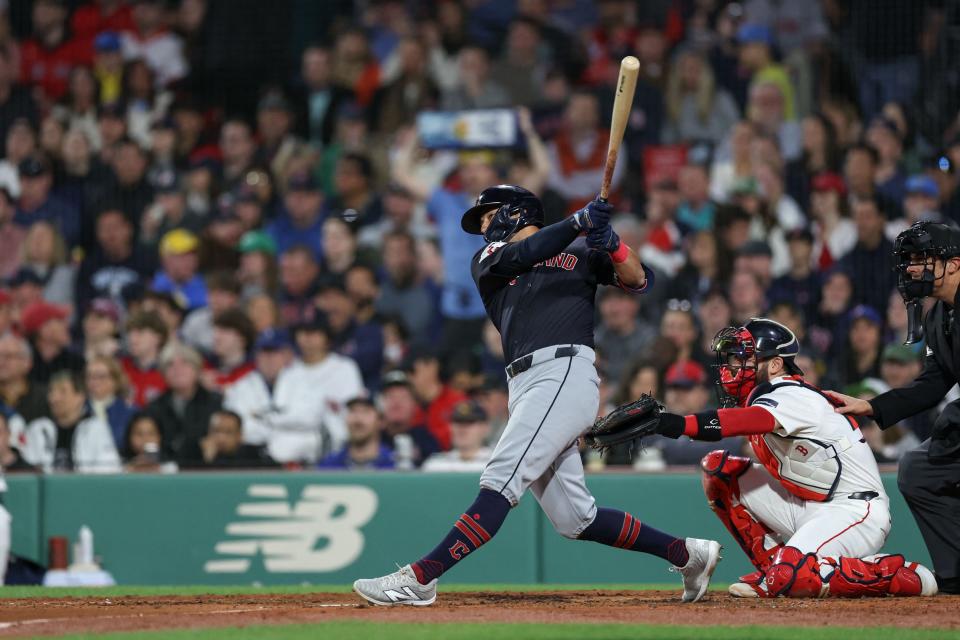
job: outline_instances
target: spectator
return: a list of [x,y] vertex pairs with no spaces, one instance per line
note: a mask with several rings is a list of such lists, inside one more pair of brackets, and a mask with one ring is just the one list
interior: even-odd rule
[[432,238],[436,231],[416,207],[416,202],[411,193],[399,184],[393,182],[387,185],[383,198],[383,217],[378,223],[367,225],[358,231],[358,244],[361,249],[367,249],[377,251],[381,250],[386,236],[394,232],[408,233],[418,240]]
[[407,374],[402,371],[397,370],[386,373],[383,377],[381,393],[381,402],[384,425],[384,439],[392,444],[395,452],[395,460],[397,467],[403,469],[421,465],[426,458],[440,450],[440,446],[435,437],[423,422],[416,420],[422,413]]
[[846,185],[853,200],[862,200],[873,199],[882,213],[891,218],[899,217],[899,203],[892,201],[877,189],[877,171],[880,160],[877,150],[872,146],[864,144],[857,144],[849,147],[846,152],[843,171]]
[[146,279],[153,274],[154,264],[148,252],[134,250],[134,227],[120,209],[108,208],[97,213],[95,224],[96,243],[92,252],[86,255],[80,264],[77,277],[76,306],[81,309],[86,308],[91,299],[103,297],[119,302],[123,288]]
[[376,306],[378,312],[399,317],[415,342],[425,342],[436,333],[439,311],[437,307],[439,293],[429,280],[424,280],[418,273],[418,264],[415,239],[409,233],[398,231],[385,235],[382,252],[384,276]]
[[[921,374],[923,365],[922,360],[916,352],[908,346],[901,344],[888,344],[883,350],[881,358],[880,377],[889,388],[902,388],[908,385]],[[937,415],[934,410],[929,410],[903,420],[901,424],[914,434],[920,443],[929,437]]]
[[759,281],[762,288],[766,291],[771,284],[774,274],[773,269],[774,257],[770,246],[762,240],[751,240],[743,245],[737,253],[733,266],[734,272],[745,271],[755,276]]
[[858,305],[851,310],[849,316],[849,326],[846,347],[838,356],[832,368],[840,385],[844,386],[856,383],[866,378],[878,378],[880,374],[880,359],[883,346],[882,339],[882,318],[874,308],[864,305]]
[[132,404],[136,407],[143,407],[166,391],[167,387],[166,381],[159,366],[160,354],[166,344],[168,336],[168,328],[160,318],[148,312],[143,311],[130,316],[126,325],[127,354],[121,358],[121,364],[132,389]]
[[18,167],[21,187],[21,194],[18,209],[14,217],[14,222],[22,227],[28,228],[40,221],[50,222],[61,233],[69,248],[76,246],[80,239],[79,213],[72,205],[51,193],[53,182],[52,171],[48,161],[40,157],[32,156],[22,161]]
[[733,324],[731,307],[728,299],[721,289],[714,288],[707,292],[702,299],[697,310],[697,316],[700,329],[700,351],[712,357],[713,353],[712,345],[715,336],[720,330]]
[[535,20],[518,16],[508,26],[503,52],[493,66],[491,78],[507,90],[510,104],[528,106],[535,104],[540,97],[537,92],[538,80],[545,75],[546,67],[543,55],[542,39],[539,26]]
[[301,463],[314,463],[324,451],[340,446],[344,435],[325,432],[323,427],[326,408],[311,379],[298,373],[294,367],[292,346],[286,332],[276,330],[262,333],[254,346],[256,369],[233,385],[226,392],[224,406],[241,416],[244,430],[243,441],[248,444],[265,446],[271,458],[282,464]]
[[304,153],[303,143],[293,132],[294,116],[292,107],[283,92],[276,88],[271,88],[264,93],[257,106],[257,134],[260,145],[259,158],[262,164],[270,168],[273,175],[279,177],[287,175],[294,159]]
[[240,118],[231,118],[224,122],[220,130],[219,149],[222,160],[222,170],[224,185],[227,189],[231,189],[239,185],[244,176],[253,168],[255,155],[257,150],[253,131],[249,123]]
[[905,188],[906,176],[903,171],[902,165],[903,155],[903,140],[895,122],[883,116],[879,116],[872,121],[866,133],[866,142],[877,151],[877,157],[878,161],[875,173],[875,179],[877,191],[892,202],[902,202],[905,195]]
[[46,384],[53,373],[62,370],[81,372],[84,367],[83,356],[72,351],[72,342],[68,325],[69,312],[64,308],[41,301],[32,304],[21,311],[21,326],[24,336],[31,341],[33,352],[33,364],[30,374],[30,379],[40,384]]
[[241,416],[225,408],[212,413],[206,435],[201,441],[203,460],[199,467],[209,469],[247,469],[277,467],[277,465],[268,455],[262,446],[243,443],[243,426]]
[[690,163],[681,168],[678,177],[678,187],[680,198],[676,218],[678,224],[684,229],[697,232],[711,230],[714,225],[714,219],[716,207],[709,194],[709,179],[707,168],[703,165]]
[[124,445],[128,426],[135,412],[134,408],[126,401],[129,391],[127,381],[122,369],[114,358],[99,356],[87,361],[85,373],[85,383],[88,391],[91,413],[109,426],[117,449],[121,450]]
[[355,361],[360,370],[364,385],[369,390],[379,390],[380,376],[383,369],[384,339],[383,329],[378,320],[371,315],[361,318],[357,315],[357,308],[353,298],[346,292],[344,284],[338,279],[334,277],[321,284],[316,300],[318,310],[325,314],[330,328],[331,343],[335,351]]
[[122,450],[125,463],[125,470],[129,472],[150,472],[175,473],[178,469],[176,463],[168,460],[164,452],[163,435],[161,428],[156,419],[147,413],[137,413],[131,419],[124,446]]
[[0,141],[6,141],[9,129],[15,121],[22,120],[34,127],[38,125],[38,116],[36,104],[29,88],[17,83],[18,72],[15,61],[9,50],[5,47],[0,49]]
[[297,173],[291,176],[287,183],[283,212],[267,226],[266,231],[273,239],[279,253],[283,254],[295,246],[305,246],[310,249],[316,261],[322,258],[322,230],[323,219],[321,215],[323,196],[317,184],[310,175]]
[[0,185],[0,279],[8,279],[14,275],[20,267],[22,261],[22,257],[20,249],[23,245],[27,232],[27,228],[16,223],[14,218],[16,211],[14,200],[7,186]]
[[510,97],[505,88],[491,78],[491,65],[488,52],[480,46],[468,44],[460,49],[457,56],[458,74],[456,74],[457,84],[444,92],[442,103],[443,109],[453,111],[505,107],[510,105]]
[[723,89],[717,87],[713,73],[705,57],[694,49],[684,49],[676,56],[667,83],[665,99],[668,119],[662,135],[665,143],[682,143],[709,142],[717,146],[738,120],[740,115],[735,100]]
[[279,327],[279,310],[274,300],[270,297],[264,294],[257,294],[250,297],[247,302],[244,309],[251,320],[258,335],[270,329],[274,329]]
[[794,88],[789,75],[784,67],[773,60],[773,34],[766,25],[748,23],[741,26],[737,34],[737,39],[740,45],[739,56],[741,65],[751,77],[750,94],[762,83],[769,83],[777,88],[782,97],[784,119],[790,121],[796,119]]
[[629,365],[630,360],[641,356],[646,350],[647,345],[655,339],[657,330],[639,318],[640,299],[637,295],[616,287],[605,287],[600,296],[599,309],[601,322],[596,329],[595,343],[597,351],[602,355],[606,374],[611,384],[618,384]]
[[132,8],[133,29],[124,30],[121,35],[124,60],[144,59],[155,75],[157,87],[165,87],[184,77],[189,70],[183,50],[183,42],[179,36],[166,30],[164,26],[163,6],[161,0],[137,0]]
[[687,240],[687,250],[688,258],[686,263],[681,269],[673,283],[677,291],[685,292],[696,304],[712,289],[717,285],[720,274],[720,270],[717,241],[716,236],[710,231],[704,230],[695,233]]
[[[548,186],[565,198],[568,214],[576,211],[596,196],[597,185],[602,181],[609,134],[601,125],[599,100],[592,92],[579,91],[572,94],[564,112],[563,125],[548,147],[552,170],[547,182]],[[625,164],[618,164],[614,171],[610,188],[612,198],[618,198],[618,190],[624,176]],[[627,149],[622,146],[619,154],[626,157]]]
[[417,139],[411,132],[401,139],[396,160],[393,164],[393,178],[405,189],[419,200],[426,202],[427,210],[436,223],[443,259],[443,290],[441,304],[444,326],[441,345],[444,352],[456,351],[466,344],[476,343],[480,338],[486,314],[469,269],[469,264],[461,258],[476,253],[485,245],[481,237],[463,233],[459,223],[462,213],[472,205],[481,191],[498,180],[489,155],[478,153],[462,154],[458,165],[459,191],[440,187],[432,189],[414,175],[413,158]]
[[376,131],[385,133],[395,131],[401,127],[412,124],[417,113],[438,107],[439,101],[439,88],[430,76],[428,68],[428,55],[424,44],[416,37],[407,37],[401,40],[397,48],[399,63],[399,74],[395,79],[380,88],[374,98],[373,106],[375,126]]
[[818,355],[825,356],[831,353],[836,353],[844,342],[848,327],[847,314],[852,305],[853,291],[853,285],[850,275],[841,268],[836,268],[825,273],[821,290],[821,301],[811,331],[811,342]]
[[[680,415],[689,415],[705,411],[709,407],[710,397],[707,373],[703,366],[695,362],[680,360],[667,369],[665,376],[665,403],[669,410]],[[684,435],[680,440],[660,439],[658,444],[666,463],[672,465],[695,465],[708,453],[717,448],[717,443],[691,441]],[[734,454],[739,453],[745,443],[741,437],[723,441],[721,447]]]
[[332,57],[329,49],[319,46],[309,46],[304,49],[301,59],[301,74],[306,112],[306,124],[311,144],[319,148],[331,143],[337,115],[340,103],[347,98],[347,91],[332,82]]
[[285,250],[280,257],[279,277],[280,289],[279,302],[281,319],[285,325],[291,325],[310,318],[314,312],[314,298],[317,293],[317,280],[319,269],[312,252],[306,246],[298,245]]
[[48,105],[62,97],[67,90],[67,80],[71,67],[89,65],[92,60],[92,51],[88,39],[71,37],[67,24],[68,8],[64,3],[58,0],[38,0],[33,3],[31,17],[32,37],[24,42],[20,51],[20,77],[35,85],[41,102]]
[[214,317],[213,322],[211,346],[212,358],[208,363],[203,378],[205,387],[221,393],[253,371],[255,367],[250,357],[251,350],[258,334],[251,320],[245,312],[237,308],[227,308]]
[[16,412],[27,423],[50,414],[44,386],[31,380],[29,375],[33,362],[33,356],[29,341],[11,332],[0,335],[0,400],[5,407]]
[[394,454],[391,448],[383,440],[383,418],[373,401],[362,395],[346,401],[346,419],[347,443],[339,450],[328,455],[317,464],[317,469],[328,470],[356,470],[389,469],[395,468]]
[[111,170],[109,176],[98,182],[98,188],[92,190],[88,207],[96,210],[104,207],[106,203],[115,204],[131,221],[140,221],[154,197],[154,189],[147,179],[148,157],[146,152],[139,144],[129,137],[124,136],[112,144],[108,163]]
[[[106,29],[93,39],[94,53],[93,67],[92,69],[98,89],[97,102],[104,104],[118,102],[122,96],[123,65],[122,44],[119,33],[112,29]],[[78,7],[74,17],[81,11],[92,8],[88,6]],[[130,10],[125,5],[125,9]]]
[[205,281],[198,272],[199,264],[198,252],[199,242],[195,235],[183,229],[177,229],[167,233],[161,240],[159,247],[161,267],[154,278],[152,288],[156,291],[179,296],[185,301],[187,310],[192,310],[207,306],[207,293]]
[[113,359],[117,356],[120,349],[119,335],[120,309],[114,301],[104,298],[99,298],[93,300],[83,316],[81,324],[85,360],[89,361],[98,356]]
[[450,417],[455,404],[466,399],[463,393],[452,388],[441,378],[440,361],[435,353],[423,347],[413,352],[409,357],[408,372],[411,387],[420,407],[418,412],[414,418],[415,422],[425,424],[442,449],[449,450],[451,441],[450,428]]
[[160,240],[168,233],[180,228],[196,235],[201,233],[208,222],[203,213],[191,208],[188,204],[184,186],[173,170],[162,173],[153,180],[154,198],[146,207],[140,221],[139,238],[140,244],[147,252],[155,252]]
[[240,265],[236,275],[241,285],[242,297],[246,299],[255,294],[262,294],[272,295],[276,289],[277,272],[276,261],[277,247],[272,237],[261,231],[248,231],[242,236],[237,248],[240,253]]
[[161,430],[163,445],[162,456],[183,465],[201,459],[200,443],[205,435],[210,416],[221,407],[221,396],[202,387],[200,380],[203,364],[201,356],[192,348],[177,342],[170,342],[164,348],[159,361],[167,390],[147,405],[146,412],[155,419]]
[[331,351],[331,328],[322,314],[317,314],[313,320],[295,325],[293,331],[297,349],[300,357],[296,369],[296,375],[310,380],[310,387],[315,395],[321,396],[320,401],[325,410],[323,418],[324,427],[333,441],[342,442],[346,436],[347,430],[344,424],[346,404],[350,399],[359,397],[365,393],[360,371],[356,363],[351,359]]
[[[657,398],[662,398],[662,368],[652,361],[638,360],[631,367],[626,376],[623,377],[618,388],[611,398],[611,407],[635,400],[645,393]],[[606,466],[624,466],[635,464],[639,468],[651,470],[663,469],[665,465],[659,452],[659,448],[650,448],[651,455],[647,457],[642,453],[634,459],[635,447],[633,442],[612,447],[604,452],[603,459]]]
[[51,376],[47,397],[50,409],[50,416],[37,418],[27,424],[22,452],[24,459],[29,463],[43,468],[44,472],[59,471],[75,471],[81,473],[112,473],[120,471],[120,459],[108,425],[91,414],[88,408],[85,387],[80,373],[73,371],[60,371]]
[[858,240],[857,245],[842,259],[841,264],[851,275],[854,286],[854,295],[853,300],[857,303],[866,304],[874,309],[885,308],[888,294],[895,286],[896,275],[893,269],[893,245],[884,235],[886,221],[877,201],[872,199],[858,198],[853,202],[853,218],[857,228]]
[[812,253],[813,249],[813,236],[807,229],[796,229],[786,235],[790,254],[790,269],[788,273],[774,280],[767,292],[767,299],[771,305],[783,301],[792,302],[800,308],[806,318],[813,318],[819,305],[820,285],[820,277],[813,269]]
[[835,128],[830,120],[819,111],[805,117],[801,123],[802,147],[802,156],[792,161],[787,165],[785,173],[788,193],[794,198],[803,210],[809,209],[809,199],[811,187],[811,179],[823,173],[833,173],[840,169],[840,146]]
[[710,187],[709,192],[712,199],[723,204],[728,201],[732,187],[738,181],[753,175],[753,162],[751,152],[752,143],[756,132],[753,124],[749,121],[743,119],[732,128],[730,135],[730,158],[715,157],[711,168]]
[[670,299],[662,316],[659,334],[671,343],[676,350],[675,361],[686,361],[691,360],[707,364],[713,364],[709,360],[707,354],[702,352],[697,341],[698,332],[697,321],[693,311],[692,304],[686,300]]
[[181,335],[184,341],[202,352],[209,353],[213,348],[214,321],[217,316],[229,310],[237,307],[240,301],[241,287],[237,279],[229,271],[214,271],[206,279],[207,299],[208,305],[194,310],[187,315],[183,323]]
[[956,223],[944,217],[939,210],[940,191],[935,179],[923,174],[918,174],[909,177],[905,183],[905,197],[903,201],[903,217],[888,222],[885,228],[885,234],[888,240],[894,242],[899,233],[919,221],[943,223],[956,226]]
[[842,177],[835,173],[826,172],[815,175],[811,181],[811,216],[813,220],[813,229],[815,240],[813,253],[816,267],[820,270],[828,269],[853,249],[857,242],[857,226],[847,215],[846,187]]
[[733,323],[739,326],[744,324],[751,318],[761,316],[766,304],[764,289],[760,280],[755,274],[745,271],[740,271],[735,273],[731,279],[729,289],[729,295]]
[[644,263],[653,267],[657,273],[663,273],[669,277],[675,277],[685,261],[682,249],[682,230],[676,222],[676,216],[679,203],[679,195],[676,180],[664,177],[653,184],[646,203],[647,234],[645,242],[639,253]]
[[335,217],[330,217],[323,223],[322,230],[323,263],[322,272],[342,277],[356,262],[356,236],[350,225],[341,218]]
[[496,374],[485,374],[482,385],[473,393],[474,399],[479,403],[487,416],[490,428],[490,432],[487,439],[487,444],[494,447],[500,438],[509,418],[508,396],[506,380],[503,376]]
[[22,249],[22,268],[32,270],[44,285],[43,298],[49,303],[68,306],[73,304],[75,272],[73,265],[67,262],[66,248],[62,238],[53,225],[45,221],[38,221],[31,226],[27,232]]
[[486,412],[476,401],[465,401],[456,405],[451,416],[452,449],[448,452],[435,453],[424,461],[422,470],[430,472],[473,472],[478,473],[484,469],[492,454],[492,449],[484,445],[490,433],[490,426]]
[[[13,433],[13,424],[15,419],[21,423],[23,419],[16,415],[0,411],[0,467],[6,473],[29,472],[36,471],[35,467],[25,461],[20,453],[18,439],[20,434]],[[20,428],[21,432],[23,428],[21,424]]]
[[[352,230],[379,222],[383,215],[383,201],[375,190],[375,180],[374,169],[371,159],[365,154],[354,152],[347,152],[339,157],[336,163],[333,179],[335,193],[328,201],[325,206],[328,217],[335,217],[347,223]],[[330,260],[330,257],[325,255],[325,259]]]
[[153,290],[147,290],[143,294],[140,306],[141,311],[155,314],[167,327],[168,335],[172,337],[178,336],[186,312],[181,298],[170,293]]

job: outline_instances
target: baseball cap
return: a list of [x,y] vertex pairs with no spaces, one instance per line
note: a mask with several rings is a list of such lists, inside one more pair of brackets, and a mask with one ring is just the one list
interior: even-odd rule
[[901,135],[896,123],[893,120],[882,115],[879,115],[873,119],[870,124],[870,128],[875,128],[884,130],[899,139]]
[[120,310],[117,304],[108,298],[97,298],[92,301],[87,310],[87,314],[94,314],[106,317],[110,319],[114,322],[119,322],[120,314]]
[[908,177],[905,188],[907,195],[917,193],[936,199],[940,197],[940,191],[936,181],[932,178],[924,174],[918,174]]
[[290,176],[287,182],[287,191],[319,191],[319,185],[310,173],[306,172],[307,173],[296,173]]
[[376,404],[374,403],[373,399],[368,396],[364,395],[359,395],[361,396],[356,396],[346,401],[345,406],[349,409],[357,405],[363,405],[368,406],[372,408],[376,408]]
[[737,36],[737,41],[742,44],[758,43],[762,43],[769,46],[773,44],[773,35],[771,29],[765,25],[754,23],[748,23],[743,25],[738,29]]
[[267,329],[259,335],[254,344],[254,352],[267,351],[276,351],[288,348],[292,348],[290,337],[287,331],[280,329]]
[[42,301],[32,303],[25,308],[21,315],[21,327],[25,336],[31,336],[41,329],[43,325],[52,320],[66,320],[69,316],[69,312],[63,307]]
[[121,48],[121,42],[120,37],[116,32],[108,31],[103,31],[94,39],[94,47],[97,52],[118,52]]
[[450,419],[452,423],[467,423],[482,422],[487,420],[487,415],[478,402],[470,400],[457,403],[454,407],[451,414]]
[[868,305],[861,304],[854,307],[850,312],[849,317],[851,324],[856,321],[861,319],[865,319],[876,325],[882,325],[883,322],[881,316],[877,310]]
[[290,331],[295,335],[300,332],[322,332],[329,336],[331,331],[326,315],[321,312],[316,312],[312,319],[307,320],[294,324]]
[[909,346],[897,343],[893,343],[886,346],[883,351],[881,360],[901,363],[907,363],[916,362],[919,358],[918,354]]
[[243,234],[237,246],[238,251],[242,253],[261,252],[272,256],[276,255],[277,249],[276,243],[272,237],[263,231],[252,230]]
[[381,382],[381,389],[384,390],[390,387],[399,386],[410,387],[410,382],[408,376],[403,370],[392,370],[383,375]]
[[815,175],[811,181],[811,187],[813,191],[832,191],[842,196],[846,193],[846,186],[844,180],[839,174],[832,172],[822,172]]
[[706,372],[703,366],[694,361],[676,362],[668,368],[664,381],[666,387],[671,387],[687,389],[706,384],[707,378]]
[[166,233],[161,239],[159,247],[159,252],[161,256],[176,255],[183,255],[196,251],[199,245],[199,241],[196,235],[191,232],[184,229],[175,229]]
[[49,165],[39,156],[30,156],[21,161],[18,167],[18,171],[21,178],[27,178],[38,177],[49,173],[50,169]]

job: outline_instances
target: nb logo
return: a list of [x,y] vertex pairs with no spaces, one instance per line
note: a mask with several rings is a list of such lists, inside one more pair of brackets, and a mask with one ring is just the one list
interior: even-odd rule
[[394,590],[385,590],[384,593],[391,601],[396,602],[410,600],[420,600],[419,596],[414,593],[410,587],[403,587],[400,591]]

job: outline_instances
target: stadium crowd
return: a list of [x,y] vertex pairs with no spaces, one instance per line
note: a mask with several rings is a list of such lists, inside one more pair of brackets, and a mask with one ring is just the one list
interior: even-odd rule
[[[460,217],[483,187],[506,181],[541,194],[550,222],[569,214],[596,196],[606,152],[610,106],[621,56],[637,55],[642,70],[614,183],[615,230],[658,273],[655,289],[640,297],[610,287],[597,298],[603,410],[648,391],[682,414],[714,404],[711,339],[720,328],[763,313],[792,328],[802,342],[801,365],[811,383],[868,397],[909,381],[921,371],[922,346],[904,347],[906,316],[892,272],[892,238],[916,220],[960,221],[960,82],[950,64],[960,52],[960,8],[938,0],[743,0],[375,0],[347,2],[228,0],[2,0],[0,18],[0,464],[5,469],[92,472],[263,467],[479,470],[507,419],[506,384],[498,333],[486,318],[467,264],[483,240],[460,231]],[[514,111],[518,143],[478,149],[427,149],[418,133],[417,116],[425,112],[499,109]],[[585,452],[589,469],[626,465],[647,469],[698,462],[703,447],[669,441],[634,451]],[[884,432],[862,423],[878,459],[890,462],[928,435],[932,421],[923,415]]]

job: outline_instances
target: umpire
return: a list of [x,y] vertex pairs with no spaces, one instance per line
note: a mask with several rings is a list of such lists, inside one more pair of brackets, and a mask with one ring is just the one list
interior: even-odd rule
[[[891,390],[868,401],[833,392],[826,392],[838,403],[837,412],[872,417],[882,429],[936,406],[960,378],[960,318],[955,317],[955,310],[960,302],[960,230],[939,223],[919,222],[901,233],[896,240],[894,251],[899,288],[908,310],[908,335],[906,343],[911,345],[926,337],[926,355],[924,368],[919,377],[906,387]],[[960,594],[960,399],[946,405],[934,424],[931,436],[918,447],[904,455],[899,464],[898,484],[916,520],[932,558],[940,592]],[[921,324],[924,298],[932,296],[936,300]]]

